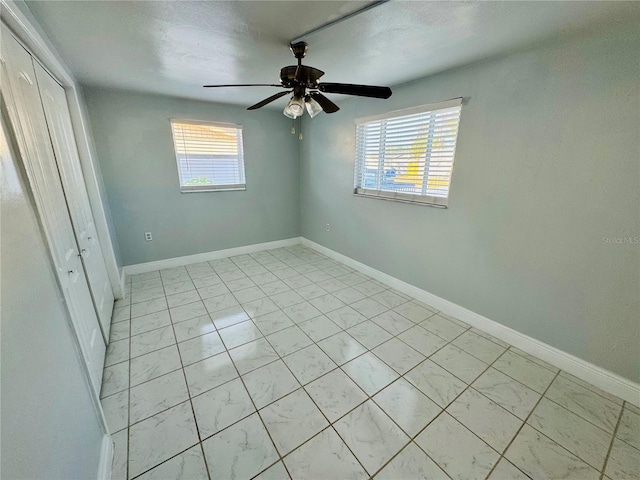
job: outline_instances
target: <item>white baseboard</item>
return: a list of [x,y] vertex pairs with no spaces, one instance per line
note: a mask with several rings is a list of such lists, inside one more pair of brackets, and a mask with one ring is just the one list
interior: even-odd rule
[[156,261],[125,266],[123,270],[124,275],[130,275],[149,272],[164,269],[171,268],[233,256],[253,253],[264,250],[280,248],[295,245],[301,243],[301,237],[295,237],[287,239],[274,241],[208,252]]
[[627,401],[640,407],[640,385],[634,382],[542,342],[512,329],[463,307],[368,266],[328,248],[302,237],[301,243],[319,252],[369,276],[437,309],[522,350],[603,390]]
[[114,452],[114,444],[109,434],[105,434],[102,441],[100,457],[98,466],[97,479],[100,480],[110,480],[112,471],[112,463]]

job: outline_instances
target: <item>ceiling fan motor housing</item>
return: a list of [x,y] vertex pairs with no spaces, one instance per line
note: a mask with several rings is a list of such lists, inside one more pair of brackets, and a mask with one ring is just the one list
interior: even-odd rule
[[313,67],[302,65],[297,66],[295,65],[283,67],[280,71],[280,79],[281,83],[284,87],[289,88],[299,85],[308,88],[317,88],[318,80],[324,73],[324,72]]

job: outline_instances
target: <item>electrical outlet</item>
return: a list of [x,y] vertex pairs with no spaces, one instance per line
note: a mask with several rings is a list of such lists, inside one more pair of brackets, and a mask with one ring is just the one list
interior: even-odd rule
[[145,232],[144,237],[145,235],[145,241],[150,242],[148,241],[152,241],[152,233],[150,232]]
[[331,229],[331,225],[328,223],[327,222],[325,229],[326,227],[326,231],[330,231]]

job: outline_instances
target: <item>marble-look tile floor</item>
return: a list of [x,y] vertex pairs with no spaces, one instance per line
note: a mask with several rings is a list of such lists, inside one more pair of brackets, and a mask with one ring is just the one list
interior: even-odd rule
[[550,365],[301,245],[131,276],[128,280],[128,298],[116,302],[101,397],[115,446],[113,479],[354,479],[375,477],[381,479],[640,479],[640,410]]

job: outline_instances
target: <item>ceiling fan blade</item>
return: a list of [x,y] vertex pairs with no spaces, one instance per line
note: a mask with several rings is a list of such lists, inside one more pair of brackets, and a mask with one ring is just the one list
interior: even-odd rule
[[318,102],[322,108],[324,112],[328,114],[337,112],[339,109],[339,107],[325,96],[318,92],[310,92],[311,99],[312,98]]
[[379,98],[385,99],[390,97],[392,93],[391,89],[387,87],[364,85],[337,83],[324,82],[318,85],[318,89],[322,92],[327,93],[332,93]]
[[279,84],[223,84],[219,85],[205,85],[202,87],[207,88],[232,87],[244,87],[261,86],[276,87],[280,87],[284,88],[283,85]]
[[247,110],[253,110],[258,109],[282,97],[292,92],[288,91],[282,91],[265,99],[258,103],[247,108]]

